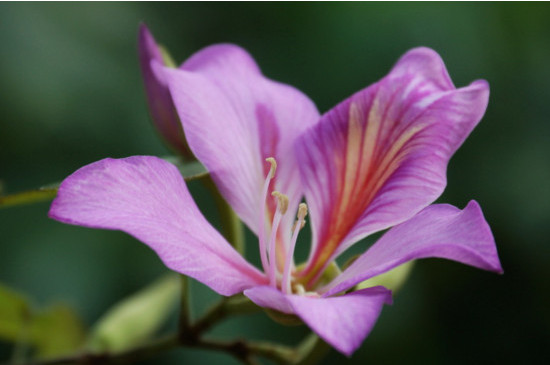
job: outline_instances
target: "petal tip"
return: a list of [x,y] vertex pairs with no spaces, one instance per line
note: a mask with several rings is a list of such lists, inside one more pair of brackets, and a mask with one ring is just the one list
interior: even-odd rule
[[494,237],[490,227],[485,218],[483,212],[479,203],[475,200],[471,200],[466,206],[463,210],[463,214],[470,210],[474,211],[480,221],[484,222],[483,227],[485,234],[485,240],[489,243],[491,251],[489,255],[484,260],[488,266],[483,269],[499,274],[503,274],[504,272],[498,254]]
[[471,92],[487,93],[487,97],[490,91],[490,86],[488,81],[483,79],[477,79],[479,80],[475,80],[472,82],[470,84],[467,88],[469,88]]
[[138,31],[138,48],[140,55],[143,59],[148,58],[158,58],[158,47],[156,41],[153,36],[146,24],[142,22],[139,26]]

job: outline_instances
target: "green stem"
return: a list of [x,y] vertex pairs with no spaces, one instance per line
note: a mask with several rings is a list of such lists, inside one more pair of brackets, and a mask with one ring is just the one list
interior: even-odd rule
[[294,365],[309,365],[318,364],[327,354],[331,348],[327,343],[318,337],[315,333],[312,333],[304,339],[296,349],[296,357],[292,363]]
[[270,359],[281,365],[288,364],[292,364],[293,360],[296,355],[295,349],[285,346],[280,345],[276,345],[272,343],[266,342],[255,342],[247,344],[251,353],[260,356]]
[[188,277],[184,275],[180,275],[181,285],[181,298],[179,318],[179,324],[178,329],[180,338],[184,337],[188,333],[190,326],[191,320],[190,293],[189,286],[190,282]]
[[261,356],[272,360],[278,364],[290,364],[292,360],[293,352],[291,348],[279,346],[274,344],[258,342],[232,341],[228,342],[203,339],[199,339],[195,341],[189,340],[185,340],[181,342],[177,335],[172,335],[129,350],[118,353],[82,353],[65,357],[28,363],[28,365],[56,365],[79,364],[93,365],[94,364],[108,364],[131,363],[149,358],[160,353],[180,346],[225,352],[247,364],[255,364],[253,356]]
[[222,234],[233,246],[237,251],[243,255],[245,250],[244,232],[242,224],[239,218],[229,205],[220,194],[216,186],[210,176],[202,180],[204,184],[210,191],[213,197],[219,213],[222,226]]
[[178,336],[172,335],[148,343],[130,350],[117,353],[82,353],[60,358],[33,362],[29,363],[29,365],[53,365],[76,364],[103,364],[126,363],[135,362],[139,360],[143,360],[159,353],[173,348],[178,345]]
[[206,314],[193,325],[192,325],[190,329],[194,335],[198,335],[209,330],[214,325],[223,319],[231,315],[251,313],[261,309],[243,295],[238,295],[230,298],[224,298],[211,308],[210,308]]
[[52,199],[56,196],[57,192],[57,188],[39,188],[41,189],[32,190],[4,196],[0,196],[0,208],[4,208],[13,206],[29,204],[47,201]]

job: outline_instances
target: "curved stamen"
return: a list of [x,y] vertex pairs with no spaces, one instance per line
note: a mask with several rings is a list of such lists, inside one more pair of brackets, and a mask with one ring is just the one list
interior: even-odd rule
[[265,239],[266,221],[265,217],[266,211],[266,203],[270,182],[274,178],[277,166],[276,160],[272,157],[268,157],[265,161],[271,164],[270,170],[266,177],[263,187],[262,193],[262,197],[259,217],[260,221],[258,233],[260,255],[263,268],[265,273],[267,273],[269,269],[269,264],[267,256],[267,249]]
[[282,217],[286,212],[288,208],[289,200],[287,196],[277,191],[272,192],[272,196],[276,197],[278,201],[277,203],[277,207],[274,218],[270,237],[267,248],[269,256],[269,270],[268,274],[270,279],[270,285],[276,286],[277,263],[276,256],[276,237],[279,225],[281,221]]
[[282,291],[286,294],[291,294],[291,283],[290,276],[291,268],[293,264],[293,257],[298,235],[299,231],[302,229],[305,224],[305,217],[307,214],[307,206],[304,202],[299,205],[297,217],[299,217],[294,226],[293,233],[290,245],[287,252],[283,275],[281,286]]

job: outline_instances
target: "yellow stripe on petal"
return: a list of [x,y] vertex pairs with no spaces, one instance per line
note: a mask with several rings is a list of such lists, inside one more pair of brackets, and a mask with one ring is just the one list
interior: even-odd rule
[[384,103],[380,101],[380,96],[376,95],[373,100],[368,111],[364,110],[364,106],[355,101],[349,104],[347,131],[344,153],[334,154],[332,158],[335,166],[335,177],[336,199],[333,204],[328,223],[324,229],[319,241],[319,248],[310,265],[303,274],[306,285],[314,283],[329,260],[339,249],[340,244],[392,174],[400,165],[402,160],[401,156],[406,154],[405,145],[429,123],[414,124],[397,135],[394,140],[381,141],[380,136],[382,124],[396,125],[394,121],[386,120],[388,111],[381,107]]

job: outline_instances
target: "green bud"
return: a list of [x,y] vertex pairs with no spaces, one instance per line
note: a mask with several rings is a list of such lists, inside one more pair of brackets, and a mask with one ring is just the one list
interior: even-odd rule
[[356,290],[377,286],[383,286],[391,290],[394,294],[399,290],[408,278],[412,270],[415,261],[409,261],[389,271],[371,278],[356,285]]
[[178,300],[180,288],[180,280],[177,274],[171,274],[164,277],[117,304],[101,317],[88,339],[87,346],[90,350],[97,352],[119,352],[140,344],[154,334],[168,317]]

